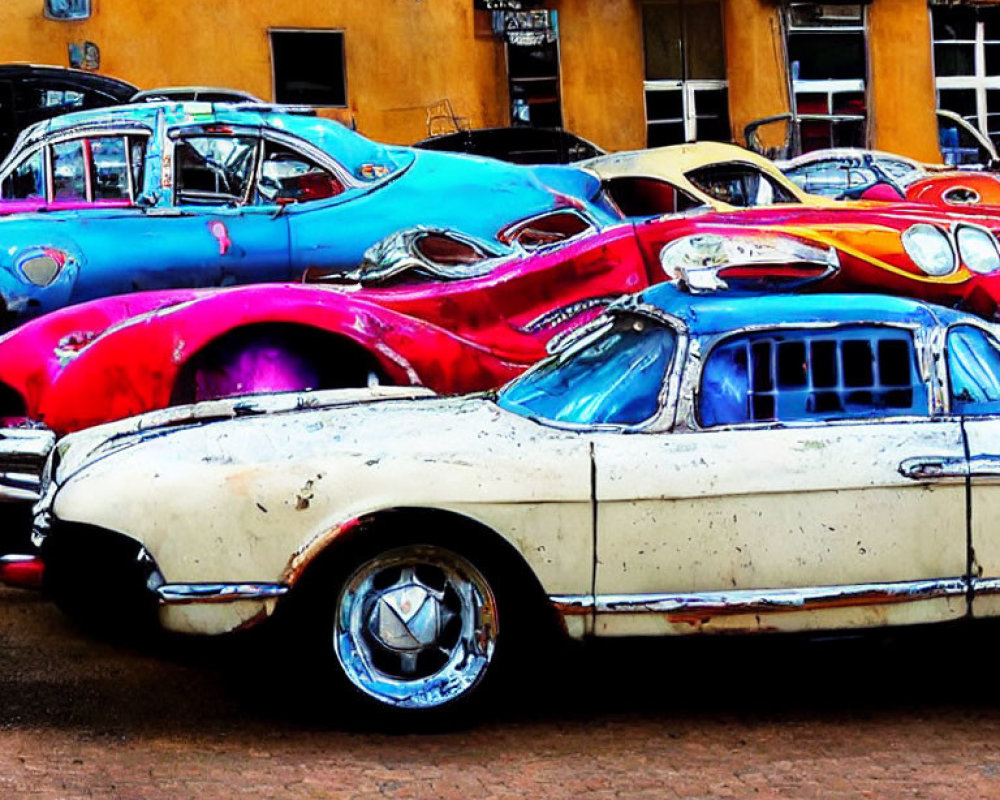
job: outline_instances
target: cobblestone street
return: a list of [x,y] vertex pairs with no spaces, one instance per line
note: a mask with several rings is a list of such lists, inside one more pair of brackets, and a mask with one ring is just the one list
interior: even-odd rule
[[31,594],[0,589],[0,797],[72,800],[76,798],[215,798],[231,796],[270,798],[728,798],[949,798],[1000,797],[1000,727],[994,669],[976,643],[994,636],[992,632],[875,643],[862,641],[654,646],[634,643],[577,649],[561,660],[535,700],[512,699],[470,728],[427,734],[389,734],[360,730],[356,720],[318,721],[309,717],[310,691],[287,676],[272,687],[237,646],[182,643],[139,647],[100,641],[76,629],[53,608]]

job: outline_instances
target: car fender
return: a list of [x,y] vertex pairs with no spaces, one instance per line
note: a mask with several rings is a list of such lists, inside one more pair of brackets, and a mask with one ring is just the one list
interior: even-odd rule
[[332,289],[327,291],[295,284],[238,287],[222,293],[204,293],[188,302],[134,316],[94,338],[63,366],[35,406],[38,418],[60,433],[167,406],[180,370],[207,345],[237,329],[266,324],[296,326],[350,339],[373,356],[388,381],[397,384],[426,384],[439,391],[453,392],[496,385],[520,372],[528,364],[511,364],[486,349],[432,324]]

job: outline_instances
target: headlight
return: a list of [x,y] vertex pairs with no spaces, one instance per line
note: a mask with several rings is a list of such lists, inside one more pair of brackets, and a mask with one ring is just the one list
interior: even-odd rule
[[937,227],[926,223],[918,223],[906,230],[901,237],[904,250],[917,266],[928,275],[939,277],[951,274],[956,269],[956,256],[948,236]]
[[1000,270],[1000,253],[996,240],[990,232],[984,229],[972,226],[962,225],[957,229],[956,238],[959,255],[963,262],[971,271],[981,274],[987,274]]

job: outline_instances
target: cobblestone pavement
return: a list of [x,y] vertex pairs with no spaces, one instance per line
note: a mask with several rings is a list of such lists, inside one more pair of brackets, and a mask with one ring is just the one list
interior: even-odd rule
[[85,634],[32,594],[0,589],[0,797],[72,800],[79,798],[369,798],[705,798],[1000,798],[1000,706],[992,648],[996,629],[884,641],[711,643],[666,646],[634,643],[575,649],[557,659],[528,699],[512,697],[472,727],[425,734],[373,732],[348,719],[322,722],[310,717],[310,691],[289,672],[280,681],[250,658],[244,646],[180,643],[136,645],[109,642]]

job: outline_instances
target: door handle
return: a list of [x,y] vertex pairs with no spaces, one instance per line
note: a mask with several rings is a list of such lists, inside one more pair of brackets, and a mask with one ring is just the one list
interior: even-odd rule
[[899,464],[899,473],[905,477],[916,480],[943,478],[967,477],[969,472],[967,460],[963,457],[939,456],[923,456],[906,459]]

